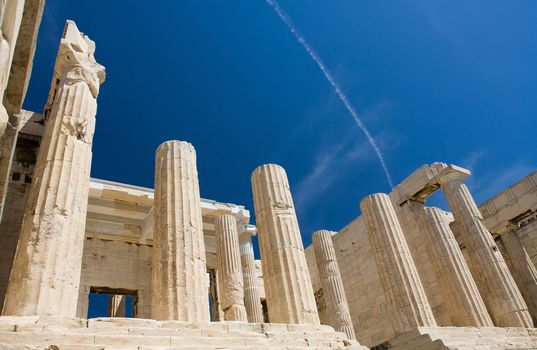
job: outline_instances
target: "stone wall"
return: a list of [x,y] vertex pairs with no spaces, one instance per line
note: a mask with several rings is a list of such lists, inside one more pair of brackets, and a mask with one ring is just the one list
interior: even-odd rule
[[151,318],[151,273],[152,247],[145,245],[115,241],[108,241],[99,239],[85,238],[80,290],[77,312],[77,317],[87,317],[90,287],[107,288],[132,291],[137,291],[138,302],[137,307],[137,318]]

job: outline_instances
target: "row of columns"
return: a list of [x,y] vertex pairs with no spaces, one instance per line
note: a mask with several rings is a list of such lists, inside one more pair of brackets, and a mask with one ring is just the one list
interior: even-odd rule
[[[104,80],[104,68],[93,59],[93,44],[85,37],[82,53],[66,40],[62,40],[55,69],[59,80],[48,117],[35,169],[35,173],[3,312],[7,315],[39,315],[72,316],[76,312],[91,158],[91,147],[95,125],[96,101],[100,83]],[[209,310],[207,294],[208,284],[195,150],[188,142],[170,141],[161,145],[156,152],[155,188],[155,223],[152,286],[152,317],[161,320],[209,321]],[[456,221],[461,225],[464,243],[472,253],[467,264],[449,227],[436,209],[424,209],[422,223],[428,234],[427,244],[434,257],[433,266],[449,307],[458,311],[460,325],[533,327],[527,306],[496,245],[482,222],[482,217],[464,182],[464,173],[450,172],[437,180],[444,191]],[[269,164],[258,167],[252,174],[252,183],[269,316],[272,322],[320,324],[287,175],[281,166]],[[394,329],[402,331],[419,326],[432,326],[436,323],[394,209],[387,194],[375,194],[365,198],[360,205],[367,226],[369,239],[393,315]],[[223,312],[226,320],[262,322],[262,313],[257,285],[251,237],[238,235],[236,217],[222,212],[216,219],[217,262]],[[314,234],[314,248],[323,286],[335,327],[354,339],[352,323],[329,231]],[[529,282],[520,276],[525,294],[535,296],[535,269],[528,268],[524,276],[533,275]],[[521,252],[519,243],[505,235],[506,250]],[[528,263],[523,255],[514,263],[522,269]]]
[[[470,261],[465,261],[454,235],[438,208],[421,208],[418,215],[419,219],[416,223],[425,233],[425,242],[439,285],[439,289],[454,323],[460,326],[534,327],[525,301],[491,235],[484,226],[477,206],[463,180],[468,175],[452,170],[439,176],[438,181],[446,196],[456,221],[461,229],[461,235],[465,245],[470,252]],[[395,332],[403,332],[419,326],[434,326],[436,322],[422,285],[418,272],[409,250],[396,213],[388,195],[384,194],[374,194],[363,199],[360,205],[367,229],[368,235],[388,305],[392,313],[391,321]],[[523,277],[517,276],[521,289],[532,309],[537,299],[536,271],[528,260],[520,241],[510,234],[501,239],[518,259],[512,262]]]

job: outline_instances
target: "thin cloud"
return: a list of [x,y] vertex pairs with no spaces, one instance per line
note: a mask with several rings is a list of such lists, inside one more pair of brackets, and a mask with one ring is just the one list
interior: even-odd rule
[[369,160],[371,155],[367,141],[358,142],[354,141],[352,137],[347,137],[341,142],[330,147],[322,147],[315,157],[315,163],[310,172],[305,176],[301,180],[295,187],[295,202],[297,209],[303,212],[308,208],[338,181],[345,175],[347,169],[352,165],[359,161]]
[[474,176],[474,182],[469,186],[474,194],[474,198],[478,204],[482,203],[503,191],[510,186],[519,181],[526,176],[535,171],[536,166],[532,164],[528,164],[519,160],[502,169],[494,169],[482,176]]

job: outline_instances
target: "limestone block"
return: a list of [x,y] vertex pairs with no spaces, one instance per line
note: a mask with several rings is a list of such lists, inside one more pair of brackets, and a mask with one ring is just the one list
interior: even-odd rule
[[54,73],[60,78],[51,105],[34,172],[33,181],[28,200],[3,311],[4,315],[42,315],[75,317],[80,276],[90,174],[92,140],[95,127],[96,101],[100,85],[104,80],[104,67],[96,63],[94,56],[95,45],[88,37],[81,34],[73,22],[67,21],[65,32],[71,32],[73,36],[88,43],[88,50],[77,50],[65,36],[61,40]]
[[405,239],[400,225],[388,195],[384,194],[374,194],[364,198],[361,202],[360,207],[366,222],[369,239],[380,274],[386,301],[391,309],[393,316],[392,323],[396,332],[402,332],[416,327],[437,325],[435,320]]
[[315,252],[315,256],[324,293],[331,321],[330,325],[334,327],[336,331],[345,332],[349,339],[356,339],[345,292],[340,272],[332,239],[332,234],[330,231],[322,230],[313,233],[313,245]]
[[204,238],[195,150],[190,143],[179,141],[169,141],[160,145],[156,153],[154,218],[152,288],[152,318],[159,320],[209,321],[208,284]]
[[244,302],[243,275],[241,265],[238,234],[237,229],[237,222],[234,216],[230,214],[221,214],[216,219],[215,225],[217,265],[221,281],[221,303],[224,314],[224,319],[230,321],[238,321],[247,322],[247,317]]
[[526,304],[499,250],[490,233],[484,225],[482,217],[473,198],[463,181],[470,173],[449,167],[439,174],[438,180],[443,190],[456,222],[460,225],[462,238],[465,246],[469,253],[469,266],[487,308],[496,326],[511,327],[534,327]]
[[265,289],[270,321],[280,323],[319,324],[319,320],[299,228],[293,203],[289,184],[285,170],[280,166],[272,164],[259,166],[252,174],[252,182],[256,220],[259,231],[259,240]]
[[427,231],[426,237],[429,254],[434,270],[440,285],[440,292],[444,297],[449,314],[454,326],[474,326],[478,327],[493,326],[491,319],[456,240],[442,214],[438,208],[425,208],[422,215],[422,225]]

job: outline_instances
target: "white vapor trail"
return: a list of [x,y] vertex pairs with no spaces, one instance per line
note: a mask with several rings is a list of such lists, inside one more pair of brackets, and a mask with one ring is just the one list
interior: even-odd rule
[[365,135],[369,143],[373,149],[382,167],[390,187],[393,188],[393,182],[382,153],[376,142],[360,118],[357,111],[348,99],[346,95],[330,71],[326,66],[320,57],[298,29],[290,18],[280,6],[276,0],[265,0],[270,5],[296,38],[319,67],[326,79],[331,85],[339,98],[353,118],[357,125]]

